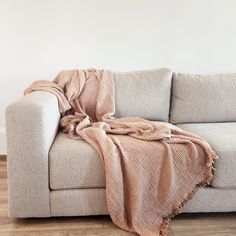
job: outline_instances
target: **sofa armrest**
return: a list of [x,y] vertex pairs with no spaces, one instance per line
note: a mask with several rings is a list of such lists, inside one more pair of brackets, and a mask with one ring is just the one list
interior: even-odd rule
[[6,112],[7,155],[8,171],[9,205],[9,216],[18,218],[25,217],[45,217],[50,216],[48,161],[48,152],[57,133],[59,123],[60,115],[58,107],[58,102],[56,96],[48,92],[38,91],[39,92],[34,92],[22,98],[13,104],[7,107]]

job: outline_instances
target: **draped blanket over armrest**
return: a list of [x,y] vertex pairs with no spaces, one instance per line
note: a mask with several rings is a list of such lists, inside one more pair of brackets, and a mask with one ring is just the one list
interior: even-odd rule
[[57,96],[62,117],[60,123],[62,129],[73,139],[83,139],[96,149],[104,164],[106,179],[106,198],[109,213],[114,223],[123,229],[143,236],[160,235],[167,235],[169,219],[181,211],[182,206],[190,200],[198,186],[204,186],[210,183],[212,179],[212,165],[215,154],[208,143],[200,137],[180,129],[171,124],[160,122],[154,122],[134,117],[125,117],[117,119],[113,117],[115,110],[115,92],[113,77],[110,71],[90,69],[91,70],[72,70],[60,72],[54,81],[36,81],[29,88],[25,90],[25,94],[35,91],[42,90],[52,92]]

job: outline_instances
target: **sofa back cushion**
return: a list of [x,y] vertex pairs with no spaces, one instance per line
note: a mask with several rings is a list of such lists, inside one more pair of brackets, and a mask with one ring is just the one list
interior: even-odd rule
[[116,104],[116,110],[115,117],[127,117],[125,116],[139,117],[150,120],[168,121],[169,117],[169,112],[170,96],[171,86],[172,74],[171,70],[167,69],[154,69],[156,70],[140,71],[120,73],[113,73],[113,77],[115,82]]
[[229,74],[207,75],[197,75],[174,73],[173,78],[170,119],[170,123],[184,123],[207,122],[223,122],[236,121],[236,74]]

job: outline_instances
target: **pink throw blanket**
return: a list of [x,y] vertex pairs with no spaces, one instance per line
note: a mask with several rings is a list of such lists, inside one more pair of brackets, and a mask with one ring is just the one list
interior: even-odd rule
[[57,96],[62,117],[60,124],[63,130],[73,139],[82,138],[96,149],[104,164],[106,179],[106,198],[109,213],[114,223],[123,229],[144,236],[161,235],[166,236],[169,222],[171,217],[180,212],[183,205],[191,198],[197,187],[209,184],[212,179],[212,165],[215,154],[205,140],[195,135],[182,130],[170,124],[159,122],[153,122],[133,117],[126,117],[117,119],[112,117],[115,110],[115,105],[114,83],[111,72],[91,69],[89,70],[79,70],[61,71],[53,82],[45,81],[36,81],[29,88],[25,90],[25,94],[40,90],[49,91]]

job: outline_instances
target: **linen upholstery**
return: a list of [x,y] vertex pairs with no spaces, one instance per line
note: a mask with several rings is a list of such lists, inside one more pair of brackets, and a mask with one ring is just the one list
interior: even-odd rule
[[197,75],[174,73],[173,76],[173,82],[171,103],[170,122],[173,123],[189,123],[212,122],[223,122],[236,121],[236,108],[235,104],[236,98],[236,74],[229,74],[207,75]]
[[196,193],[191,201],[184,207],[183,212],[189,213],[200,212],[206,213],[209,212],[231,212],[236,211],[236,206],[235,202],[236,196],[236,189],[221,189],[208,187],[206,188],[200,188]]
[[[50,184],[52,189],[88,188],[105,187],[104,168],[98,155],[93,148],[82,140],[79,140],[79,146],[76,140],[68,139],[65,134],[59,133],[50,152]],[[236,188],[236,123],[202,123],[198,124],[182,124],[176,125],[181,128],[199,135],[206,139],[219,156],[220,158],[214,161],[214,165],[216,169],[214,172],[214,179],[211,185],[217,188]]]
[[57,98],[49,92],[35,92],[24,97],[8,107],[6,111],[7,150],[8,173],[9,199],[9,215],[12,217],[45,217],[50,216],[48,167],[48,152],[51,145],[56,134],[59,122],[60,115],[58,109],[58,105]]
[[105,185],[104,168],[101,159],[93,147],[83,140],[77,140],[69,139],[65,133],[60,132],[55,139],[49,154],[50,171],[50,185],[51,189],[60,189],[83,188],[93,188],[104,187]]
[[[54,190],[66,189],[83,188],[96,188],[105,187],[105,181],[104,168],[101,159],[93,147],[83,140],[78,140],[68,139],[67,135],[63,132],[59,132],[55,139],[51,149],[49,153],[49,160],[50,166],[49,170],[50,176],[50,188]],[[171,124],[163,122],[160,123],[173,127]]]
[[207,141],[211,146],[217,153],[220,159],[215,160],[214,165],[216,169],[214,172],[214,178],[212,184],[215,188],[236,188],[236,123],[232,123],[211,123],[189,124],[182,124],[176,125],[180,128],[199,135],[207,140]]
[[[105,197],[105,188],[98,188],[96,189],[82,189],[62,190],[50,191],[51,211],[51,216],[69,216],[92,215],[107,215],[108,213]],[[236,211],[236,206],[235,202],[236,196],[236,189],[219,189],[209,187],[205,188],[199,188],[191,201],[183,208],[183,212],[189,213],[202,212],[227,212]]]
[[51,212],[51,216],[73,216],[80,215],[78,216],[89,215],[108,215],[106,200],[105,188],[92,188],[88,189],[78,189],[60,190],[52,191],[50,192]]
[[113,73],[113,77],[115,82],[115,111],[115,117],[140,117],[144,119],[153,120],[164,121],[168,122],[169,118],[169,111],[170,97],[172,74],[171,70],[163,68],[163,69],[150,70],[144,71],[129,72],[119,73]]

